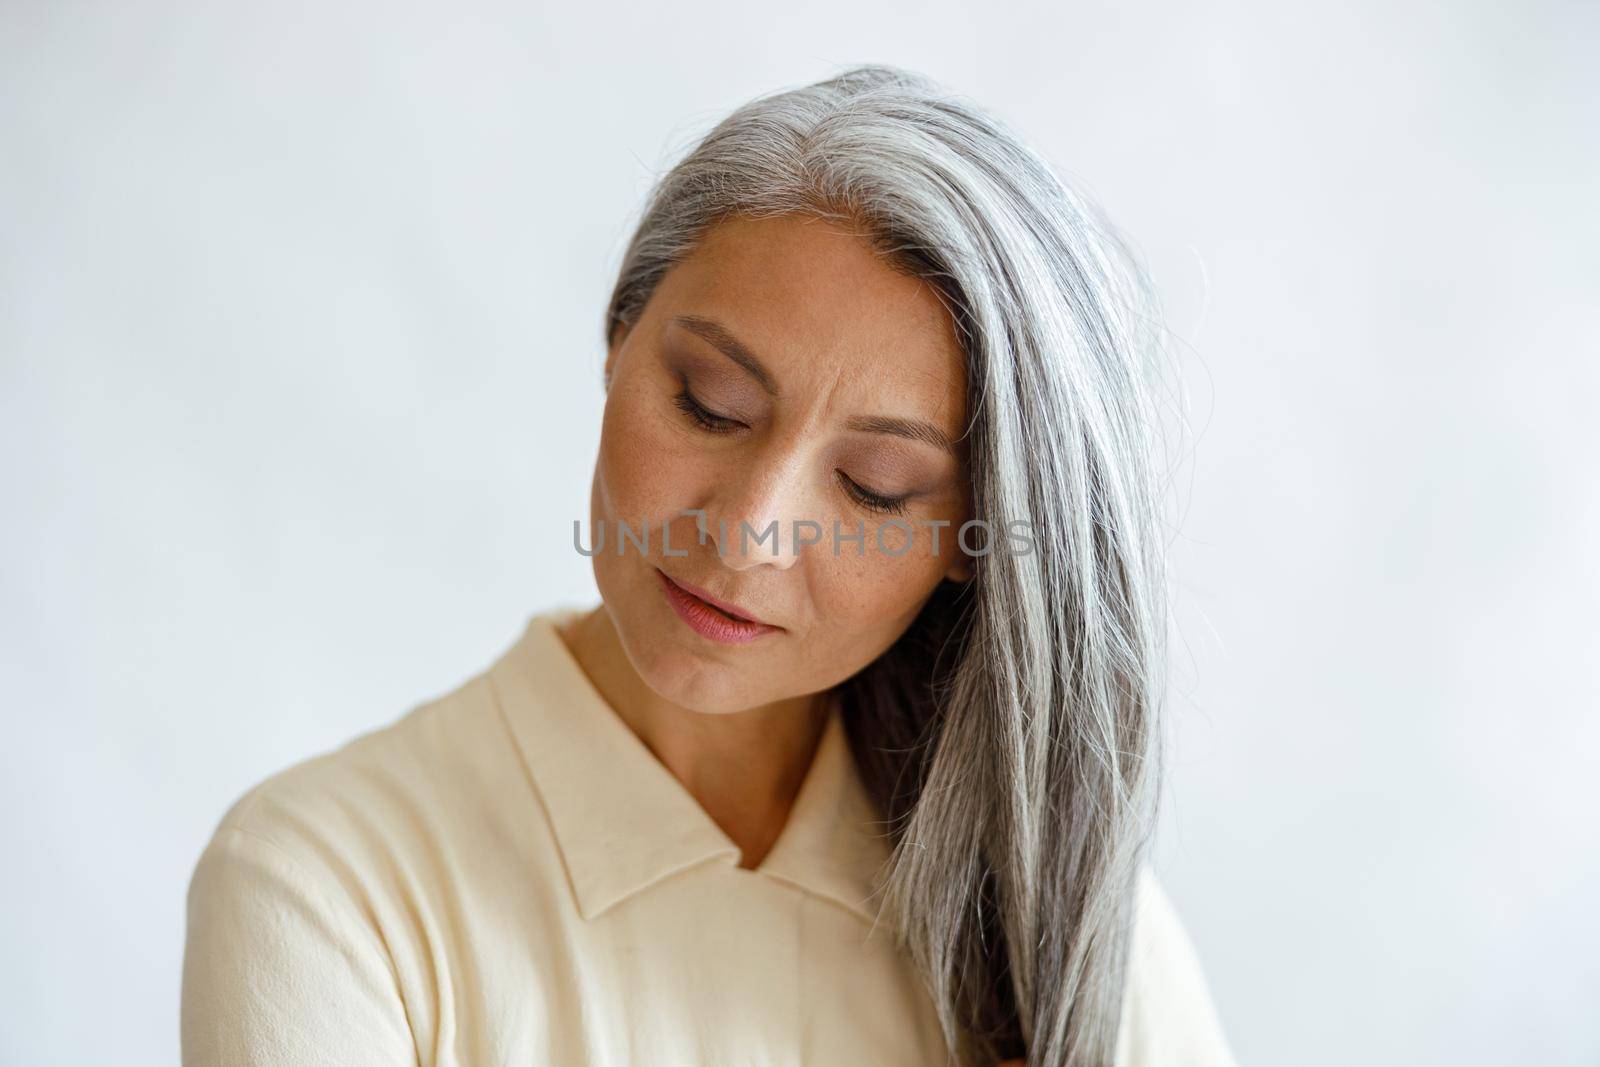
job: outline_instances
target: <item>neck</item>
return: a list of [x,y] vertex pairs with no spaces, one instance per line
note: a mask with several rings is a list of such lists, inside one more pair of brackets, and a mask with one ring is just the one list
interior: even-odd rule
[[829,707],[825,694],[810,694],[731,713],[705,713],[665,700],[643,681],[627,656],[604,604],[560,627],[561,637],[587,676],[614,711],[742,851],[741,866],[754,869],[775,844],[806,775],[827,722]]

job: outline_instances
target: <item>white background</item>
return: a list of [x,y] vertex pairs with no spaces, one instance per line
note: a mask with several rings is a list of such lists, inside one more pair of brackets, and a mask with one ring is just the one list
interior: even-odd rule
[[1102,204],[1147,257],[1179,339],[1197,438],[1176,489],[1179,632],[1173,663],[1174,758],[1158,866],[1203,958],[1223,1022],[1246,1065],[1600,1063],[1597,504],[1600,248],[1600,10],[1591,4],[1293,4],[839,5],[654,4],[635,9],[321,4],[12,3],[0,7],[0,593],[0,857],[0,1063],[175,1063],[184,896],[192,864],[226,805],[263,776],[385,723],[488,666],[535,610],[595,595],[569,523],[585,511],[600,410],[600,318],[629,224],[652,178],[696,134],[747,97],[873,60],[919,68],[1002,113]]

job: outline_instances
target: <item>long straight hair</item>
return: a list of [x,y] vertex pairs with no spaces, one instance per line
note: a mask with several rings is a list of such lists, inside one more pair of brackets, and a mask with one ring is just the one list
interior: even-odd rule
[[1159,794],[1168,601],[1153,386],[1162,346],[1154,293],[1138,260],[1098,211],[1000,120],[920,74],[889,66],[864,64],[811,85],[757,97],[725,117],[655,184],[623,259],[603,325],[608,344],[617,325],[636,322],[660,278],[711,226],[727,217],[818,216],[855,226],[893,268],[928,281],[950,310],[965,348],[969,400],[966,423],[973,513],[999,532],[1018,519],[1028,524],[1034,551],[977,554],[970,582],[941,582],[904,636],[836,690],[857,768],[883,815],[892,850],[877,887],[904,951],[922,976],[955,1063],[976,1067],[1023,1055],[1033,1067],[1105,1067],[1115,1056],[1137,886]]

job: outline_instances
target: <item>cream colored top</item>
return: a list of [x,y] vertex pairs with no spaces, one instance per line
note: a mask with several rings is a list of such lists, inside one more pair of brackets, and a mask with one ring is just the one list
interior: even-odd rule
[[[268,778],[230,808],[196,866],[189,889],[181,1014],[184,1065],[720,1065],[924,1067],[947,1063],[932,1007],[913,973],[865,902],[887,846],[866,828],[875,812],[854,771],[838,711],[834,711],[781,836],[757,870],[739,868],[739,850],[603,699],[561,640],[555,626],[583,609],[567,605],[533,616],[519,639],[485,671],[387,726]],[[1160,888],[1147,876],[1142,886],[1119,1066],[1232,1065],[1193,953]]]

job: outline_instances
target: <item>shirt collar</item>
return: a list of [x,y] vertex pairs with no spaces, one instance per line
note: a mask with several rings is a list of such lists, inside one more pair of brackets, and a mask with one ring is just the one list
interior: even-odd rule
[[[579,912],[589,920],[675,873],[708,861],[736,866],[741,851],[601,696],[568,648],[555,627],[588,609],[566,604],[532,616],[520,638],[489,670],[490,680],[529,773],[549,815]],[[837,703],[833,702],[824,732],[781,835],[756,872],[836,904],[869,923],[875,921],[874,878],[890,854],[874,806],[858,777]]]

